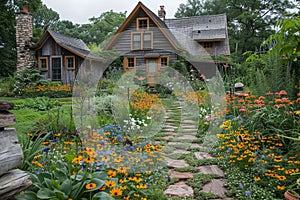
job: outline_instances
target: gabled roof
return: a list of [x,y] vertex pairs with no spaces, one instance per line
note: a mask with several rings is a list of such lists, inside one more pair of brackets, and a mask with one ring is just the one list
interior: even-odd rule
[[84,59],[88,59],[100,61],[104,61],[104,59],[90,52],[90,51],[86,44],[80,39],[75,38],[61,34],[49,29],[47,29],[42,35],[37,43],[33,48],[33,49],[37,50],[41,48],[43,48],[42,47],[49,37],[52,37],[55,42],[62,47],[76,55]]
[[[180,35],[186,35],[194,41],[202,42],[211,41],[221,41],[221,47],[219,47],[218,54],[226,55],[230,55],[227,27],[227,18],[225,12],[224,14],[212,15],[208,15],[188,17],[175,19],[165,19],[165,24],[176,38],[180,38]],[[186,45],[185,43],[181,45]]]
[[107,50],[111,47],[117,38],[119,34],[123,32],[139,10],[142,9],[148,16],[156,25],[161,31],[164,35],[169,41],[176,50],[183,50],[180,48],[180,44],[177,41],[173,34],[169,31],[167,25],[155,14],[149,9],[141,2],[138,2],[137,6],[136,6],[119,29],[117,31],[115,35],[108,43],[105,47],[104,49]]

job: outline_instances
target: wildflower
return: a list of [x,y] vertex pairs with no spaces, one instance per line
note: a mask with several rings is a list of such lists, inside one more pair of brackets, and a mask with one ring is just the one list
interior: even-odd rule
[[84,159],[86,161],[84,162],[90,163],[94,162],[94,158],[89,157]]
[[89,183],[86,185],[86,189],[90,190],[96,188],[96,184],[94,183]]
[[116,186],[116,182],[115,182],[111,180],[110,180],[106,182],[105,185],[111,188]]
[[259,177],[254,177],[255,182],[256,181],[260,181],[262,179]]
[[122,190],[118,189],[119,188],[115,188],[111,190],[110,193],[112,196],[122,196]]
[[245,192],[246,196],[250,196],[251,195],[251,191],[247,191]]
[[280,190],[284,190],[285,188],[285,186],[277,185],[277,189]]
[[120,186],[121,191],[122,190],[126,190],[128,188],[125,186]]

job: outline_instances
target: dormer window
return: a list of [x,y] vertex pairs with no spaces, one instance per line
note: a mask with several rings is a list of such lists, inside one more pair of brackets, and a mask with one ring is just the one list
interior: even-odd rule
[[136,21],[137,30],[148,30],[149,28],[149,18],[137,18]]

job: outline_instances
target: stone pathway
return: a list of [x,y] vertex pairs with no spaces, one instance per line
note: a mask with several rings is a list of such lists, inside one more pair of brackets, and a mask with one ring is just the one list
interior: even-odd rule
[[[203,146],[199,143],[192,142],[198,139],[197,135],[198,123],[186,112],[181,108],[179,100],[172,105],[169,105],[166,112],[167,113],[166,122],[161,132],[165,136],[161,137],[165,140],[167,149],[169,149],[166,153],[166,160],[169,171],[170,178],[176,181],[168,187],[163,193],[171,198],[174,197],[188,197],[188,199],[201,199],[198,193],[195,192],[193,187],[189,186],[189,181],[193,181],[195,176],[207,175],[212,176],[211,181],[196,187],[201,187],[201,194],[205,193],[209,193],[213,195],[215,200],[218,199],[222,199],[233,200],[226,197],[226,188],[224,188],[224,173],[216,164],[208,165],[198,166],[197,161],[211,160],[215,159],[208,153],[202,150]],[[189,164],[191,161],[179,158],[187,155],[193,157],[191,162],[197,162],[191,166]],[[182,168],[184,170],[177,170]],[[189,170],[190,168],[194,170]]]

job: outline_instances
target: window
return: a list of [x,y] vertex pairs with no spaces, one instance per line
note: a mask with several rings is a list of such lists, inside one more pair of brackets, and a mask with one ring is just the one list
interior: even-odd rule
[[135,26],[137,26],[137,30],[148,30],[149,28],[149,18],[137,18],[136,21],[137,25]]
[[204,48],[212,48],[213,46],[213,42],[203,42],[202,45]]
[[70,69],[75,69],[75,56],[65,56],[65,68]]
[[131,48],[133,50],[152,49],[153,47],[153,33],[151,32],[134,32],[133,34],[132,32],[131,41],[132,41]]
[[157,71],[157,59],[147,59],[147,72],[150,73],[156,73]]
[[38,60],[38,65],[39,69],[44,71],[48,70],[48,57],[39,57]]
[[161,66],[168,66],[168,59],[170,58],[166,57],[162,57],[161,56],[160,61]]
[[132,49],[135,50],[142,49],[141,38],[141,34],[143,33],[136,33],[132,34]]
[[61,68],[62,64],[61,57],[52,57],[52,81],[60,81],[61,79]]
[[123,66],[125,71],[130,71],[135,69],[136,65],[136,58],[134,57],[124,57],[123,62]]

